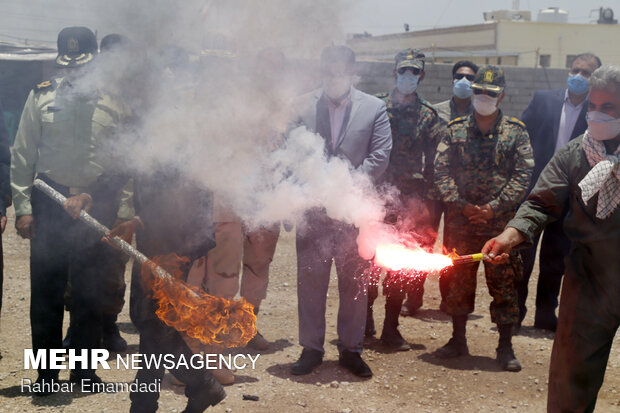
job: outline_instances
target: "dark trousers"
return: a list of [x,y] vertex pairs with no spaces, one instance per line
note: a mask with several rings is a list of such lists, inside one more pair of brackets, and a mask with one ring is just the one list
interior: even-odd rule
[[[535,323],[543,323],[554,322],[556,318],[555,311],[558,305],[558,297],[565,269],[564,260],[570,249],[570,243],[563,230],[563,219],[547,225],[542,236],[539,264],[539,277],[537,287]],[[521,251],[524,268],[524,275],[522,280],[517,282],[517,287],[520,316],[519,320],[522,321],[527,313],[526,302],[528,294],[528,283],[534,266],[538,244],[541,237],[537,237],[533,246]]]
[[[583,266],[584,258],[574,259],[582,273],[578,273],[574,268],[567,268],[561,299],[558,324],[551,355],[548,386],[548,413],[574,412],[589,413],[594,412],[598,393],[602,385],[614,338],[620,325],[620,303],[613,291],[619,291],[620,279],[611,280],[589,272],[592,267]],[[600,265],[613,265],[618,262],[617,258]]]
[[[152,355],[156,356],[170,354],[175,354],[175,361],[182,354],[188,362],[194,353],[186,344],[179,332],[168,326],[159,320],[152,319],[141,324],[139,328],[140,336],[139,353],[143,354],[145,359]],[[169,371],[172,375],[185,384],[185,394],[188,398],[188,406],[187,411],[203,411],[209,406],[207,392],[221,391],[221,386],[214,379],[211,373],[206,369],[180,366]],[[138,392],[130,393],[131,405],[130,412],[135,413],[139,412],[150,413],[157,411],[158,406],[159,392]],[[166,369],[160,364],[158,368],[152,364],[150,369],[145,366],[137,372],[135,380],[141,384],[160,383]]]
[[[34,236],[31,242],[31,296],[30,313],[33,350],[61,348],[64,295],[68,278],[71,278],[73,292],[72,317],[74,321],[75,331],[72,346],[77,349],[88,349],[100,347],[102,313],[101,294],[101,281],[105,273],[105,263],[118,253],[100,241],[101,237],[81,222],[71,219],[63,208],[38,190],[34,189],[31,200],[34,220]],[[106,204],[101,201],[115,195],[103,192],[93,196],[94,203],[90,213],[105,225],[109,225],[119,206],[113,202]],[[49,379],[57,377],[59,371],[39,369],[39,374],[42,378]],[[68,195],[68,188],[55,184],[47,179],[47,182],[64,195]]]
[[324,212],[315,210],[306,215],[306,228],[300,228],[297,233],[296,243],[298,272],[298,283],[297,288],[300,343],[304,348],[324,352],[326,299],[329,284],[332,261],[335,262],[338,278],[339,301],[338,322],[339,350],[361,353],[366,319],[368,271],[368,262],[363,260],[358,254],[356,240],[358,232],[354,227],[328,218]]

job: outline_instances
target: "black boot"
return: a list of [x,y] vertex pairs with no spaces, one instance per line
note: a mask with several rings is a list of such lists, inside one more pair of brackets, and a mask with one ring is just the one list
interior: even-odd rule
[[519,372],[522,368],[521,364],[514,354],[511,341],[513,324],[503,324],[498,326],[498,330],[500,335],[498,348],[496,349],[497,355],[497,360],[505,371]]
[[62,342],[62,347],[63,349],[67,349],[72,348],[72,333],[74,328],[73,324],[73,318],[70,311],[69,315],[70,319],[69,326],[67,330],[66,334]]
[[453,324],[453,333],[452,337],[446,345],[436,350],[434,354],[439,358],[445,359],[458,357],[460,356],[469,354],[465,333],[466,329],[467,315],[462,315],[458,316],[452,316]]
[[376,331],[373,314],[373,306],[369,303],[368,307],[367,308],[367,313],[365,329],[365,337],[371,337],[375,335]]
[[398,318],[400,314],[401,305],[403,297],[400,294],[395,296],[390,294],[386,297],[385,312],[385,318],[381,338],[382,343],[391,350],[396,351],[407,351],[411,349],[410,345],[402,336],[398,330],[399,323]]
[[103,340],[103,345],[108,351],[113,352],[124,352],[127,348],[127,344],[126,340],[121,337],[118,327],[116,324],[117,319],[117,315],[103,315],[103,326],[102,330]]
[[188,403],[182,413],[202,413],[209,407],[214,406],[221,402],[226,396],[226,392],[217,380],[212,375],[210,372],[206,371],[202,381],[197,383],[186,384],[185,394],[188,398]]

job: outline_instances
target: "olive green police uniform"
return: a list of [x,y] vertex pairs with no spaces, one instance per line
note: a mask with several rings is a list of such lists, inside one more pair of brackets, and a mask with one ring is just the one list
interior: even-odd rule
[[[32,187],[34,178],[42,179],[67,197],[87,192],[94,199],[90,214],[109,227],[118,218],[130,219],[134,214],[130,207],[120,205],[121,192],[128,179],[114,172],[120,169],[109,155],[127,110],[102,90],[78,91],[67,77],[41,83],[30,93],[24,108],[13,150],[11,166],[11,187],[17,216],[32,215],[34,219],[34,235],[31,241],[31,323],[34,349],[61,348],[64,292],[69,276],[73,287],[72,317],[76,327],[73,348],[100,348],[102,318],[101,281],[106,275],[106,263],[118,257],[118,252],[100,242],[100,237],[80,222],[72,219],[62,208]],[[45,380],[57,379],[58,371],[40,369],[39,378]],[[74,371],[77,377],[93,377],[93,371]]]

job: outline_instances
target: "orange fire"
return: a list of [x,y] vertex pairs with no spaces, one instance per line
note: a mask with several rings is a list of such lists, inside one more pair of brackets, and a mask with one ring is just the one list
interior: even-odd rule
[[412,249],[408,248],[403,244],[389,244],[379,245],[376,250],[375,261],[376,264],[389,270],[395,271],[408,270],[420,272],[440,271],[453,265],[452,259],[445,255],[427,252],[421,249]]
[[[187,285],[182,279],[183,275],[189,270],[190,260],[186,257],[180,257],[174,253],[156,257],[142,265],[142,273],[143,279],[150,288],[154,299],[158,304],[157,315],[165,324],[198,340],[205,344],[227,347],[238,347],[245,346],[256,334],[256,317],[253,310],[253,306],[244,299],[232,301],[209,295],[195,287]],[[156,276],[154,270],[158,265],[170,273],[174,279],[167,279]]]

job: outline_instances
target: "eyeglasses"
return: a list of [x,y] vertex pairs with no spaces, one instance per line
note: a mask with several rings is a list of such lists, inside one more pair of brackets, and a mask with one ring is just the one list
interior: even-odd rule
[[473,94],[478,95],[483,95],[481,94],[487,95],[492,98],[495,98],[499,96],[502,92],[502,91],[497,92],[495,91],[484,90],[484,89],[473,88]]
[[472,82],[474,81],[475,75],[469,74],[460,73],[456,73],[454,76],[454,79],[459,80],[460,80],[464,77],[468,80]]
[[411,71],[415,76],[419,75],[421,72],[422,71],[418,68],[408,67],[404,67],[397,70],[398,74],[402,75],[406,73],[407,71]]

